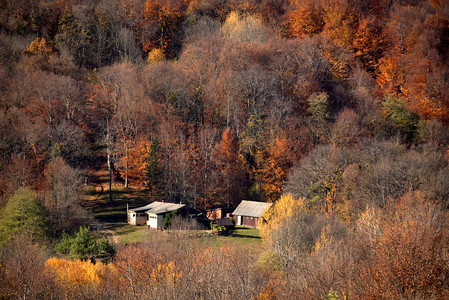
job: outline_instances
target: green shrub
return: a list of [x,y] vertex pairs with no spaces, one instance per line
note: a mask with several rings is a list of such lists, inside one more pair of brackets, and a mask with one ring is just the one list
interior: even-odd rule
[[104,238],[99,239],[95,236],[89,233],[89,227],[80,227],[79,231],[72,236],[68,234],[63,233],[61,241],[55,245],[55,249],[58,254],[70,255],[74,259],[78,259],[85,260],[90,259],[93,261],[99,259],[103,261],[106,261],[115,254],[115,247],[111,244]]

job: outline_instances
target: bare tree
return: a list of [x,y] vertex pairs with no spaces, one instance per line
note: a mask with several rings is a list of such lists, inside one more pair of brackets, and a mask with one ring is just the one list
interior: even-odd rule
[[87,215],[80,205],[80,201],[83,196],[82,180],[78,171],[70,167],[60,156],[52,160],[47,166],[45,171],[47,191],[45,199],[45,205],[52,215],[50,215],[55,230],[70,230],[82,223],[87,219]]

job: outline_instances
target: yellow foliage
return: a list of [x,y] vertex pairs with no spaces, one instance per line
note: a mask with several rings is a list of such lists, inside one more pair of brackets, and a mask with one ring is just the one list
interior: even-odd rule
[[285,220],[298,214],[306,209],[306,202],[304,198],[296,199],[295,200],[291,194],[285,194],[281,196],[281,197],[270,209],[264,212],[261,219],[259,226],[260,230],[260,234],[264,241],[269,241],[270,234],[278,229],[282,225]]
[[147,62],[151,64],[154,63],[160,62],[165,60],[165,55],[162,49],[158,48],[154,48],[149,52]]
[[221,29],[222,33],[229,39],[236,40],[242,42],[261,42],[267,39],[267,32],[261,20],[254,16],[249,15],[242,18],[238,12],[232,11],[228,16]]
[[[326,253],[326,255],[335,255],[332,250],[333,249],[332,247],[334,243],[332,235],[330,234],[331,230],[331,229],[330,225],[326,225],[328,226],[323,227],[321,231],[320,237],[318,239],[315,243],[312,255],[317,255],[321,253]],[[325,251],[328,250],[331,249],[331,251]]]
[[277,299],[276,294],[273,287],[270,285],[266,285],[263,291],[258,295],[257,300],[273,300]]
[[173,262],[169,262],[167,263],[159,264],[152,270],[151,274],[151,278],[154,284],[157,285],[167,285],[172,288],[176,285],[176,283],[182,276],[182,272],[176,270]]
[[380,230],[381,222],[378,210],[372,207],[367,207],[363,213],[362,213],[357,221],[357,225],[358,229],[361,233],[365,234],[371,242],[380,234]]
[[54,277],[56,282],[64,289],[68,292],[73,291],[81,287],[89,287],[95,289],[100,288],[103,283],[103,278],[107,267],[101,263],[93,264],[90,260],[84,261],[79,260],[74,261],[56,258],[49,258],[45,264],[45,269],[48,274]]
[[225,33],[229,32],[230,34],[236,28],[241,21],[239,14],[237,12],[233,11],[228,16],[222,28],[222,29]]
[[37,37],[34,41],[33,40],[24,52],[24,54],[31,55],[40,55],[44,56],[48,58],[53,52],[53,49],[51,41],[49,43],[45,38],[41,38]]
[[330,0],[327,4],[323,6],[324,31],[326,35],[327,34],[331,36],[334,43],[341,47],[347,47],[351,45],[354,32],[354,24],[357,18],[354,14],[347,2],[347,0]]

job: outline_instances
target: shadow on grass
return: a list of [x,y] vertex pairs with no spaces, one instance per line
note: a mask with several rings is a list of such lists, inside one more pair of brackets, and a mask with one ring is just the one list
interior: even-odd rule
[[123,190],[117,189],[112,189],[112,197],[113,201],[109,203],[109,195],[108,191],[104,191],[97,200],[95,204],[95,208],[92,209],[93,214],[98,221],[115,223],[116,222],[126,222],[127,218],[126,214],[127,204],[130,209],[149,204],[151,201],[148,195],[144,190],[124,189]]
[[261,238],[259,232],[260,231],[256,228],[244,227],[239,227],[238,225],[234,231],[233,237],[240,238],[250,238],[259,239]]
[[261,237],[256,235],[245,235],[239,234],[234,233],[233,236],[235,238],[248,238],[261,239]]
[[126,215],[126,211],[122,211],[124,212],[113,212],[111,213],[107,212],[99,213],[95,214],[95,218],[99,221],[104,222],[126,222],[127,218]]

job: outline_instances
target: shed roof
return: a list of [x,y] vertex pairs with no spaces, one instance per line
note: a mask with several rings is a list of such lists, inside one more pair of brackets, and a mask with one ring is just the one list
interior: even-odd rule
[[262,202],[251,201],[243,200],[235,210],[232,215],[248,216],[253,217],[261,217],[264,212],[272,206],[272,203]]
[[234,226],[234,223],[228,218],[222,218],[220,219],[215,219],[215,222],[218,224],[216,225],[223,226]]
[[139,212],[144,212],[154,214],[161,214],[170,212],[181,208],[185,206],[185,204],[184,204],[167,203],[163,202],[156,201],[148,205],[142,207],[131,209],[130,210],[130,211]]

